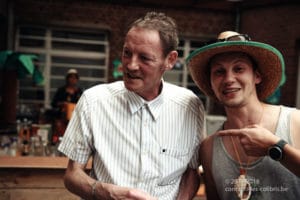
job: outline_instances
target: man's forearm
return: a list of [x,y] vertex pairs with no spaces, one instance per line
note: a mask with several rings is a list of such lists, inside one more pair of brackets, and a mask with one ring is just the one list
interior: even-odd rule
[[189,168],[188,168],[182,177],[179,190],[179,193],[177,197],[177,200],[190,200],[194,198],[199,188],[200,184],[200,178],[196,170]]
[[137,189],[124,187],[98,181],[97,181],[86,174],[84,170],[84,166],[75,163],[71,161],[67,169],[66,173],[64,177],[64,182],[67,189],[71,192],[79,196],[84,199],[94,199],[92,200],[101,199],[109,200],[116,199],[122,199],[143,200],[145,199],[150,200],[157,200],[157,198],[151,196],[147,193]]
[[297,176],[300,177],[300,168],[296,166],[300,166],[300,150],[297,149],[293,147],[288,144],[289,145],[285,145],[284,150],[284,155],[282,160],[280,161],[282,165],[283,165],[293,173]]
[[64,177],[64,183],[66,188],[71,192],[85,199],[92,199],[92,185],[96,180],[93,179],[86,174],[85,173],[83,170],[72,166],[68,168]]

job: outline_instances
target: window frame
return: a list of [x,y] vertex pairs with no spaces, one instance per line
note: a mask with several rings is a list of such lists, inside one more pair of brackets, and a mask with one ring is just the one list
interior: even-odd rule
[[[35,62],[36,65],[41,66],[44,79],[44,86],[36,86],[28,87],[30,86],[23,87],[22,82],[23,80],[19,80],[19,85],[17,90],[18,96],[18,104],[39,104],[46,108],[50,108],[51,103],[54,93],[57,88],[53,88],[54,81],[59,81],[61,82],[65,80],[65,73],[67,72],[67,68],[73,68],[83,72],[87,69],[94,70],[100,70],[99,73],[104,76],[100,77],[84,76],[80,75],[80,81],[93,84],[108,82],[109,78],[109,35],[107,30],[86,30],[86,28],[70,28],[58,26],[51,26],[49,27],[31,24],[21,24],[16,27],[15,42],[15,51],[18,52],[33,54],[44,56],[44,60],[40,62]],[[55,63],[53,60],[54,56],[65,58],[80,58],[100,60],[103,64],[98,64],[94,65],[90,64],[79,64]],[[56,42],[68,43],[72,47],[72,45],[82,47],[87,44],[98,46],[103,45],[103,53],[95,50],[90,51],[74,49],[62,49],[56,48],[52,45]],[[94,38],[90,39],[88,38],[72,38],[56,37],[52,34],[56,31],[64,32],[71,34],[73,32],[76,37],[76,34],[87,34],[85,35],[94,34],[103,36],[102,40],[98,40]],[[21,97],[20,92],[26,92],[33,91],[43,90],[44,94],[43,100],[31,99],[25,99]],[[20,44],[22,39],[35,40],[40,40],[44,42],[44,45],[40,47],[32,47]],[[45,31],[44,35],[25,34],[21,34],[21,29],[27,27],[28,29],[33,28],[41,29]],[[52,70],[55,68],[65,70],[64,74],[54,75]],[[26,77],[26,80],[29,81],[30,77]]]
[[[207,35],[207,36],[200,37],[196,38],[190,37],[182,37],[181,36],[179,45],[177,49],[179,53],[178,58],[178,62],[182,65],[179,69],[174,66],[172,70],[166,71],[164,76],[164,80],[173,84],[187,88],[191,90],[203,101],[206,111],[209,111],[210,107],[210,99],[200,91],[200,90],[192,80],[188,68],[186,64],[186,58],[195,50],[203,46],[214,38],[214,36]],[[173,75],[173,78],[177,76],[179,80],[175,81],[168,77],[172,77]],[[195,43],[201,44],[203,45],[196,46],[192,44]]]

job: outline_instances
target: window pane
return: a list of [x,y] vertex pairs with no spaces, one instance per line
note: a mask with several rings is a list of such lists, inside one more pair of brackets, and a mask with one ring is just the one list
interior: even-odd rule
[[19,28],[19,33],[22,37],[22,35],[33,36],[45,36],[46,30],[46,29],[38,27],[27,26],[23,26]]
[[76,43],[64,42],[52,42],[52,44],[53,48],[63,50],[83,51],[95,51],[104,52],[105,50],[105,45],[87,44]]
[[95,33],[83,32],[77,31],[59,30],[55,30],[52,32],[52,36],[55,38],[63,38],[82,39],[86,40],[101,41],[106,41],[107,39],[107,37],[105,33]]
[[203,101],[206,106],[207,109],[208,107],[206,104],[208,101],[205,95],[203,95],[194,82],[189,74],[189,70],[188,70],[186,65],[185,60],[189,55],[192,52],[196,49],[201,47],[206,44],[206,42],[210,40],[209,36],[206,38],[201,38],[198,40],[193,39],[193,40],[181,38],[179,42],[178,50],[178,60],[174,66],[172,70],[166,72],[164,76],[164,80],[172,83],[177,85],[185,87],[191,90]]
[[29,47],[44,47],[44,40],[31,39],[27,39],[21,38],[20,41],[20,46]]
[[25,26],[19,26],[16,37],[18,39],[16,51],[23,53],[37,54],[38,58],[34,63],[37,68],[42,72],[45,78],[43,86],[38,87],[33,84],[33,80],[31,76],[28,76],[24,79],[20,80],[19,95],[19,102],[28,104],[32,103],[41,102],[47,107],[49,107],[52,100],[53,95],[57,88],[65,84],[65,76],[69,68],[74,68],[79,72],[80,78],[79,85],[84,89],[100,83],[106,82],[108,79],[108,48],[107,31],[86,31],[86,29],[71,29],[73,30],[41,27],[27,25]]
[[92,59],[84,58],[68,57],[64,57],[52,56],[51,59],[53,63],[68,64],[72,64],[93,65],[105,65],[105,59],[107,58],[96,58]]
[[20,90],[19,94],[19,98],[29,100],[43,100],[44,98],[44,91],[42,89],[38,89],[36,88],[35,90],[33,89]]

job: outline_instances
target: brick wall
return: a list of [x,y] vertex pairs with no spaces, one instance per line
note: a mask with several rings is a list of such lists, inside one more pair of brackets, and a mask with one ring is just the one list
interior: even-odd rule
[[255,40],[267,43],[273,46],[278,49],[282,53],[285,60],[286,68],[286,72],[287,80],[281,91],[282,93],[281,104],[295,106],[296,97],[298,66],[298,58],[299,46],[297,46],[297,42],[300,38],[300,4],[289,4],[291,5],[286,5],[266,7],[258,9],[253,9],[245,10],[241,12],[241,32],[246,33],[252,36],[253,40]]
[[[176,19],[180,35],[185,36],[196,37],[206,35],[215,35],[224,30],[233,30],[235,27],[235,13],[231,12],[189,9],[185,8],[180,9],[170,8],[160,8],[154,7],[150,8],[142,5],[135,5],[131,6],[125,5],[115,5],[92,0],[88,1],[73,0],[72,2],[59,0],[38,1],[34,0],[15,0],[15,19],[16,23],[26,22],[43,24],[48,25],[60,23],[66,26],[74,26],[90,28],[104,28],[109,30],[110,54],[110,62],[120,55],[122,47],[124,35],[127,25],[139,16],[143,15],[148,11],[162,11]],[[296,40],[299,39],[300,27],[300,5],[296,4],[277,6],[266,6],[261,8],[245,9],[241,11],[240,20],[240,32],[247,33],[252,36],[253,39],[271,44],[282,52],[286,62],[287,83],[283,86],[281,103],[287,105],[295,106],[297,75],[297,64],[298,60],[297,55]]]
[[7,32],[8,24],[7,26],[8,21],[7,16],[8,15],[7,10],[7,2],[5,0],[1,0],[3,1],[0,1],[0,51],[3,50],[5,50],[7,47]]
[[15,16],[16,24],[26,22],[42,24],[63,24],[66,26],[75,26],[91,28],[107,28],[110,32],[110,36],[109,40],[110,44],[110,62],[120,55],[122,48],[124,35],[127,25],[140,16],[142,16],[148,11],[163,11],[177,20],[180,35],[195,37],[198,37],[202,35],[214,35],[224,29],[232,29],[234,20],[234,14],[226,12],[215,13],[204,10],[197,10],[158,8],[154,7],[152,8],[141,6],[115,5],[102,3],[99,1],[80,1],[78,0],[72,1],[72,5],[69,1],[54,0],[48,1],[24,0],[15,0]]

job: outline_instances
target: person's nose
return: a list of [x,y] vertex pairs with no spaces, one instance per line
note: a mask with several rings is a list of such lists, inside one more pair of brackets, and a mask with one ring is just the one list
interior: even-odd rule
[[133,56],[128,59],[127,68],[130,70],[138,70],[139,68],[139,64],[137,56]]
[[223,79],[224,83],[229,84],[234,82],[235,78],[235,76],[233,72],[229,71],[228,71],[225,73],[224,80]]

